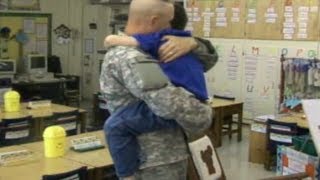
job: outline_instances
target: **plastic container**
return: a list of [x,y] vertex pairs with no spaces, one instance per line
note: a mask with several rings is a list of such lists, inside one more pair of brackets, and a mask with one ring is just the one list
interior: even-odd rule
[[18,92],[10,90],[11,91],[7,91],[4,95],[4,106],[5,112],[16,112],[20,111],[20,94]]
[[317,153],[314,144],[310,135],[304,135],[300,136],[297,136],[293,137],[293,144],[295,149],[304,153],[309,154],[307,155],[317,156]]
[[47,128],[46,128],[43,134],[44,141],[45,157],[50,158],[52,158],[64,156],[66,147],[66,133],[64,128],[60,126],[51,126]]

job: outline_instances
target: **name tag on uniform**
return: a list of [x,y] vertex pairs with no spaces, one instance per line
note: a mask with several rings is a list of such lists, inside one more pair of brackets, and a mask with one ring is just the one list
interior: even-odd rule
[[220,163],[218,157],[214,148],[208,136],[205,136],[195,141],[189,143],[189,148],[191,152],[193,160],[199,176],[201,180],[217,180],[221,178],[222,176],[222,171]]

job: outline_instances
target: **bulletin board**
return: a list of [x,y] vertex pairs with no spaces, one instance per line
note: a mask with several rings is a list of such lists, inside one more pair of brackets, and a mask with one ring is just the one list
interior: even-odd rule
[[214,0],[208,1],[194,0],[192,1],[188,1],[187,6],[187,10],[189,21],[189,25],[187,29],[192,30],[195,35],[203,37],[214,37],[221,38],[225,37],[230,38],[244,38],[244,28],[245,0]]
[[11,29],[10,37],[11,37],[17,34],[17,32],[21,30],[27,34],[28,39],[27,43],[23,44],[18,43],[13,37],[8,43],[8,48],[9,58],[14,59],[20,59],[25,55],[32,53],[39,53],[44,54],[48,56],[51,55],[51,40],[52,18],[52,14],[28,13],[8,13],[0,12],[0,28],[7,27]]
[[303,0],[305,1],[297,0],[284,0],[284,11],[283,35],[283,39],[290,40],[313,40],[315,41],[319,39],[319,4],[318,0]]
[[282,31],[281,33],[282,23],[283,5],[282,0],[247,0],[246,10],[246,26],[245,31],[247,39],[260,39],[277,40],[282,38]]
[[268,40],[292,40],[315,41],[320,40],[320,30],[319,8],[320,4],[318,0],[235,0],[186,0],[186,4],[189,21],[188,25],[186,29],[191,31],[194,35],[202,37],[229,38]]

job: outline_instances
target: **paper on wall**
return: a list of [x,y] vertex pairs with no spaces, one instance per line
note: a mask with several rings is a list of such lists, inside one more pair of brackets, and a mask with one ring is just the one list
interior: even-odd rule
[[35,24],[34,19],[24,19],[23,22],[23,31],[26,33],[34,33],[35,31]]
[[39,23],[37,24],[36,25],[36,30],[37,38],[43,39],[47,39],[48,33],[48,24],[44,23]]

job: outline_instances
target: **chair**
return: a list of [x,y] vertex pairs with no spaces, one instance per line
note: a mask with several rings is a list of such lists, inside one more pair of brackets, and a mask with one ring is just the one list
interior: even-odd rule
[[76,105],[76,107],[79,107],[80,105],[80,87],[79,89],[80,83],[80,78],[79,76],[71,75],[60,75],[56,74],[55,77],[58,78],[62,78],[65,80],[64,91],[64,96],[65,104],[69,106],[72,105]]
[[71,171],[63,173],[51,175],[44,175],[42,176],[42,180],[88,180],[88,172],[87,167],[81,167],[81,168]]
[[110,114],[107,108],[107,103],[104,99],[100,94],[101,93],[95,93],[93,96],[93,120],[91,126],[91,130],[100,130],[102,129],[104,124],[106,120],[110,115]]
[[2,120],[0,124],[0,146],[14,145],[24,143],[31,142],[33,137],[32,128],[32,119],[31,115],[26,117],[19,118],[13,119],[2,119]]
[[80,118],[78,110],[74,110],[74,111],[65,112],[61,113],[54,113],[53,115],[53,119],[54,123],[53,124],[62,126],[66,131],[67,136],[76,135],[77,133],[79,121],[79,117]]
[[65,99],[66,101],[66,105],[70,105],[75,104],[78,108],[80,105],[80,90],[79,86],[80,84],[80,80],[79,76],[75,76],[70,75],[66,76],[65,76],[67,80],[66,85],[64,92]]
[[[232,133],[236,133],[236,131],[233,131],[232,127],[233,121],[233,117],[232,115],[228,115],[223,117],[222,130],[223,135],[228,134],[230,140],[232,137]],[[222,99],[226,100],[235,101],[235,98],[233,97],[228,97],[216,95],[214,95],[214,98]]]
[[292,138],[297,135],[297,124],[295,123],[290,123],[277,121],[269,119],[268,118],[267,125],[267,130],[266,128],[267,134],[267,140],[266,149],[267,147],[266,156],[266,160],[264,164],[265,169],[269,170],[273,170],[271,169],[276,166],[276,159],[277,147],[278,145],[291,146],[293,145]]

